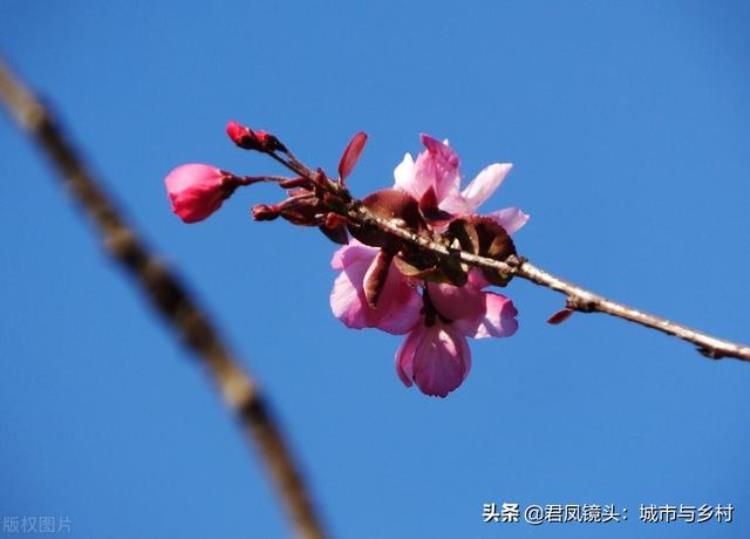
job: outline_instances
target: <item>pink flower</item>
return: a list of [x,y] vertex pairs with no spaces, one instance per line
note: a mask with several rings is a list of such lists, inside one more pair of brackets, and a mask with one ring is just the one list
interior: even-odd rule
[[404,384],[409,388],[414,381],[422,392],[428,395],[444,397],[459,386],[468,374],[471,366],[471,352],[464,336],[454,324],[446,324],[436,319],[430,326],[420,323],[410,332],[396,354],[397,373]]
[[425,292],[424,315],[408,335],[396,354],[396,369],[401,380],[408,387],[415,383],[426,395],[444,397],[459,386],[468,375],[471,365],[471,356],[466,337],[479,338],[512,336],[519,326],[515,318],[518,314],[511,300],[499,294],[480,291],[486,283],[478,270],[472,270],[468,284],[460,287],[444,284],[428,284]]
[[472,269],[469,274],[469,280],[466,285],[459,287],[448,284],[428,283],[427,288],[431,302],[437,313],[445,319],[451,320],[465,336],[477,339],[496,337],[506,337],[511,336],[518,330],[518,324],[515,318],[518,313],[510,299],[500,294],[482,291],[488,284],[479,269]]
[[350,244],[341,248],[333,255],[332,268],[342,271],[335,282],[330,301],[334,315],[348,327],[356,329],[374,327],[393,334],[409,333],[396,355],[397,374],[408,388],[413,382],[427,395],[444,397],[459,386],[468,374],[472,357],[465,338],[507,337],[514,334],[519,326],[516,320],[517,311],[511,300],[502,295],[480,290],[488,284],[478,269],[471,270],[466,286],[458,287],[447,284],[427,283],[425,295],[420,295],[413,284],[391,263],[377,307],[370,306],[365,296],[364,283],[374,266],[379,249],[352,240]]
[[374,327],[393,334],[402,334],[408,332],[417,322],[422,304],[422,300],[415,287],[410,284],[405,276],[391,263],[388,268],[386,278],[376,306],[370,306],[365,295],[364,283],[369,274],[375,269],[375,260],[380,249],[367,246],[355,240],[351,240],[349,244],[342,247],[335,252],[331,263],[333,268],[341,271],[335,282],[330,298],[330,303],[334,315],[348,327],[355,329]]
[[237,180],[234,176],[210,165],[200,164],[187,164],[178,167],[171,171],[165,179],[166,188],[172,204],[173,211],[186,223],[193,223],[207,218],[221,206],[224,199],[230,195],[238,185]]
[[[462,286],[435,283],[407,277],[389,260],[383,277],[384,252],[354,240],[334,253],[332,267],[340,271],[331,294],[331,306],[335,316],[350,328],[375,327],[394,334],[409,333],[396,354],[396,369],[401,380],[408,387],[415,383],[426,395],[445,397],[462,383],[470,371],[471,354],[466,338],[510,337],[518,329],[517,312],[511,300],[502,295],[481,290],[489,285],[481,270],[474,268],[469,272],[466,284]],[[478,208],[500,185],[510,170],[511,164],[493,164],[485,168],[464,190],[460,191],[459,159],[449,145],[426,135],[421,136],[426,149],[414,161],[408,153],[394,172],[396,189],[406,193],[419,202],[419,209],[431,227],[441,231],[451,219],[472,215]],[[529,217],[517,208],[507,208],[486,215],[512,234],[526,223]],[[369,299],[372,281],[382,282],[376,307]]]
[[[481,204],[487,200],[502,183],[513,166],[509,163],[494,163],[482,170],[463,191],[459,191],[461,176],[459,170],[460,161],[457,155],[447,142],[441,142],[423,133],[420,138],[427,149],[419,154],[415,162],[408,152],[394,171],[395,187],[409,193],[418,201],[423,210],[438,210],[454,217],[469,215],[475,213]],[[518,208],[512,207],[486,214],[511,234],[520,228],[527,222],[529,217]]]

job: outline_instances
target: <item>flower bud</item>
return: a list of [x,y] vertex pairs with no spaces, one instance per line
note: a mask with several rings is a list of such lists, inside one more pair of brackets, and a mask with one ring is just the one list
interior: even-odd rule
[[268,221],[276,219],[280,214],[280,210],[276,205],[270,206],[266,204],[258,204],[253,206],[251,211],[254,220],[259,221]]
[[172,205],[172,209],[185,223],[193,223],[206,219],[221,206],[223,200],[230,196],[238,184],[236,178],[231,174],[210,165],[202,164],[186,164],[173,169],[165,179],[165,186]]
[[273,135],[261,130],[255,131],[234,121],[230,121],[227,125],[226,130],[228,136],[237,146],[244,149],[253,150],[270,153],[278,150],[285,151],[286,149],[282,143]]
[[234,121],[230,121],[227,125],[226,130],[228,137],[238,146],[247,149],[257,149],[257,139],[254,132],[250,129]]
[[279,186],[284,189],[293,189],[303,187],[310,187],[310,181],[308,178],[298,177],[284,180],[279,182]]
[[271,134],[261,130],[255,131],[255,134],[261,151],[267,152],[271,153],[277,151],[286,151],[286,147],[279,141],[277,137]]

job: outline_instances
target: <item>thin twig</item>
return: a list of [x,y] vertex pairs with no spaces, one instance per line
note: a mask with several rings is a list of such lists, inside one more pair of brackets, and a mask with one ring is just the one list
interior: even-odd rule
[[567,299],[567,308],[585,313],[598,312],[624,319],[684,340],[697,346],[699,352],[710,359],[732,358],[750,362],[750,346],[737,343],[718,338],[661,317],[621,304],[589,291],[553,275],[533,265],[527,261],[523,261],[516,270],[516,275],[541,286],[549,288],[565,295]]
[[267,469],[284,501],[297,536],[311,539],[324,537],[320,521],[288,445],[284,439],[254,378],[243,369],[224,344],[205,313],[200,309],[176,275],[165,267],[123,220],[87,166],[55,123],[50,113],[12,73],[7,65],[0,58],[0,97],[19,126],[32,136],[51,161],[63,181],[97,228],[111,256],[132,275],[155,307],[173,327],[203,364],[216,383],[224,401],[237,417],[249,438],[255,442]]

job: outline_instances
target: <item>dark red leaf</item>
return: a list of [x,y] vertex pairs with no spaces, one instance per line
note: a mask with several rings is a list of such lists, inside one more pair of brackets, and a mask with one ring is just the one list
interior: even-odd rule
[[413,230],[420,228],[423,222],[418,210],[418,205],[414,198],[403,191],[391,188],[374,192],[363,199],[363,205],[374,214],[379,217],[387,219],[399,219],[403,221],[407,227]]
[[342,183],[349,175],[355,166],[363,150],[368,138],[367,134],[363,132],[359,132],[353,136],[351,140],[342,155],[338,168],[339,178]]
[[454,219],[449,225],[448,230],[448,234],[451,239],[457,240],[462,250],[474,254],[478,254],[480,246],[479,237],[475,226],[471,223],[463,219]]
[[323,233],[328,238],[335,243],[343,245],[347,245],[349,240],[347,230],[345,225],[341,225],[333,228],[330,228],[324,225],[320,225],[320,229]]
[[293,197],[280,204],[280,208],[281,217],[294,224],[304,226],[317,226],[320,222],[320,218],[326,209],[321,204],[319,199],[315,198],[297,197]]
[[348,235],[346,227],[346,218],[330,211],[326,216],[324,221],[319,228],[330,240],[336,243],[344,245],[348,244]]
[[458,258],[450,257],[440,259],[439,268],[448,281],[452,284],[459,287],[465,285],[468,279],[468,267],[461,263]]
[[[395,189],[384,189],[371,194],[363,199],[363,205],[374,215],[383,219],[398,220],[407,228],[417,233],[424,228],[424,221],[421,216],[416,200],[405,192]],[[362,227],[350,224],[349,230],[354,237],[367,245],[379,247],[388,247],[399,243],[376,227]],[[398,251],[398,246],[391,250]]]
[[[516,254],[515,246],[512,240],[504,228],[488,217],[473,217],[468,220],[475,228],[479,243],[479,255],[495,259],[495,260],[504,261],[511,255]],[[493,284],[500,286],[506,286],[510,279],[510,276],[505,275],[498,271],[483,267],[482,272],[486,279]]]
[[371,264],[364,277],[364,291],[367,302],[372,308],[376,308],[381,293],[385,285],[393,256],[385,251],[380,250]]
[[566,307],[558,311],[551,316],[547,321],[549,324],[556,325],[563,323],[565,321],[573,314],[574,310]]
[[487,217],[475,217],[470,220],[476,230],[479,241],[479,255],[486,256],[498,260],[503,261],[509,256],[516,253],[516,249],[512,240],[504,228],[493,220]]
[[400,272],[407,277],[418,279],[426,279],[437,271],[437,266],[433,265],[421,268],[404,259],[400,256],[396,256],[393,260],[393,263]]
[[419,203],[420,210],[425,218],[431,221],[440,222],[450,220],[453,216],[449,213],[439,209],[438,204],[437,196],[433,187],[430,187],[423,195]]

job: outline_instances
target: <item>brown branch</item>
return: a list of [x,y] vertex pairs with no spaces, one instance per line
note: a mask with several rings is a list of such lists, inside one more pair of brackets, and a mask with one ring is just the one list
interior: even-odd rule
[[441,256],[456,256],[469,265],[491,269],[528,280],[537,285],[552,289],[566,296],[566,308],[585,313],[599,312],[627,320],[681,339],[696,345],[700,353],[711,359],[732,358],[750,362],[750,347],[715,337],[661,317],[618,303],[573,284],[535,266],[526,260],[513,257],[504,262],[459,250],[455,250],[433,240],[414,233],[388,220],[377,217],[360,205],[350,217],[363,223],[377,226],[382,230],[394,236]]
[[598,312],[621,318],[684,340],[697,346],[699,352],[712,359],[733,358],[750,362],[750,347],[715,337],[658,316],[638,310],[608,299],[555,276],[523,259],[512,257],[504,262],[459,250],[452,249],[431,239],[414,233],[391,221],[375,216],[361,204],[348,216],[365,224],[371,224],[392,235],[441,256],[458,256],[465,264],[496,270],[509,275],[522,278],[565,295],[567,308],[584,313]]
[[538,268],[527,261],[523,261],[517,269],[515,274],[538,285],[552,289],[565,295],[568,308],[585,313],[599,312],[627,320],[678,338],[696,345],[700,353],[711,359],[732,358],[750,362],[750,346],[737,343],[718,338],[661,317],[621,304],[589,291]]
[[0,98],[20,127],[33,137],[55,167],[62,181],[97,228],[111,256],[133,276],[155,308],[169,323],[201,361],[218,387],[224,401],[237,417],[250,439],[256,444],[265,465],[286,507],[298,537],[323,538],[324,534],[310,496],[279,428],[272,416],[267,402],[253,377],[241,368],[222,340],[204,312],[200,309],[176,275],[166,268],[123,220],[84,162],[55,123],[50,113],[12,73],[0,58]]
[[[347,211],[343,217],[360,226],[376,227],[391,236],[443,258],[453,257],[468,265],[494,270],[509,277],[519,277],[566,295],[566,310],[587,313],[599,312],[636,323],[694,344],[700,353],[711,359],[732,358],[750,362],[750,347],[715,337],[664,318],[629,307],[577,286],[533,265],[524,258],[513,255],[503,261],[481,256],[448,246],[437,238],[410,230],[397,220],[382,218],[374,213],[360,200],[352,199],[347,190],[337,182],[326,176],[322,184],[331,195],[338,196],[345,192]],[[273,158],[297,174],[307,179],[311,184],[315,184],[316,173],[292,156],[288,161],[270,152]],[[549,320],[555,324],[568,318],[559,313]]]

